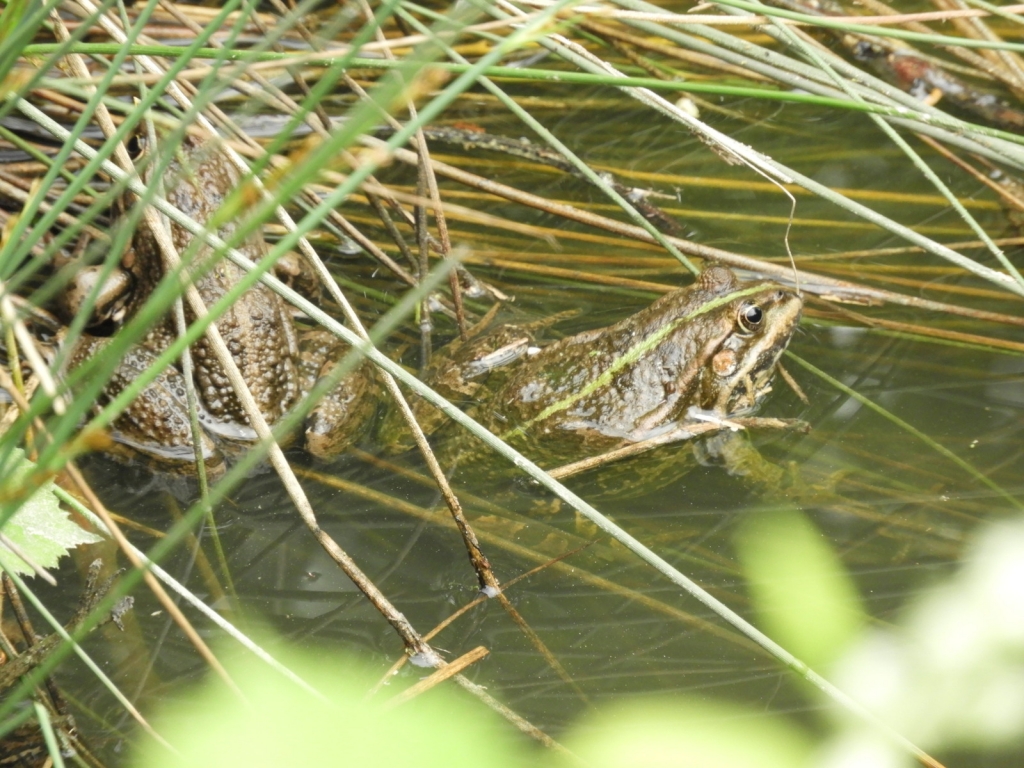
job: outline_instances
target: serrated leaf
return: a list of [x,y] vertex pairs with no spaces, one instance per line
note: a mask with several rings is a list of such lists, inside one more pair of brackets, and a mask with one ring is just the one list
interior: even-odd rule
[[[101,541],[100,537],[85,530],[69,519],[68,513],[60,508],[52,480],[47,480],[3,526],[0,530],[22,552],[36,564],[44,568],[54,568],[60,559],[76,546]],[[30,475],[36,466],[25,457],[22,451],[15,449],[8,461],[8,466],[13,467],[5,475],[5,487],[16,489],[30,481]],[[34,572],[27,563],[4,544],[0,542],[0,568],[19,574],[30,575]]]

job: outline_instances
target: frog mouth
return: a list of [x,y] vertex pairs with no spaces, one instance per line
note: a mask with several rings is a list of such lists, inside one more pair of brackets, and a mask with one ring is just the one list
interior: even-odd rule
[[781,355],[781,348],[768,366],[755,371],[751,371],[741,376],[736,377],[731,384],[725,403],[725,413],[730,416],[749,414],[757,409],[765,398],[772,390],[772,382],[776,362]]

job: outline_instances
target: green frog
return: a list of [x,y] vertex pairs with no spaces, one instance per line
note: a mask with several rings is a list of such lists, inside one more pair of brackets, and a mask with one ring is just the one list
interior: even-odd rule
[[751,413],[770,391],[776,364],[799,322],[803,301],[796,292],[770,281],[742,285],[728,268],[710,265],[692,286],[665,295],[647,308],[611,326],[581,333],[561,340],[526,358],[503,382],[486,405],[473,411],[483,425],[539,460],[564,460],[597,454],[624,444],[654,438],[691,420],[691,408],[718,418]]
[[[741,283],[728,268],[710,265],[693,285],[667,294],[639,312],[611,326],[583,332],[538,349],[529,330],[501,324],[492,331],[482,330],[436,355],[425,377],[427,383],[454,402],[469,403],[469,415],[533,460],[549,468],[669,433],[701,419],[721,419],[753,412],[769,392],[776,365],[799,322],[803,301],[797,293],[775,282]],[[439,441],[444,463],[473,462],[479,455],[478,446],[462,439],[461,433]],[[414,411],[422,415],[425,409],[414,401]],[[389,435],[388,444],[406,446]]]
[[[250,288],[216,321],[218,329],[265,419],[272,425],[281,419],[331,366],[328,357],[340,358],[343,350],[320,337],[304,345],[289,308],[279,296],[260,283]],[[194,451],[185,396],[185,381],[179,369],[167,369],[114,423],[114,438],[123,450],[139,452],[173,468],[185,469]],[[241,176],[229,158],[212,143],[187,137],[162,178],[166,200],[203,225],[211,221],[230,193],[241,185]],[[220,448],[254,440],[256,436],[223,369],[204,336],[191,347],[203,435],[202,453],[215,468],[220,462]],[[363,400],[370,374],[366,364],[350,374],[318,404],[307,420],[307,446],[314,455],[326,457],[345,449],[360,434],[372,415],[366,407],[350,407],[353,399]],[[144,303],[165,273],[155,234],[144,223],[136,230],[131,247],[111,280],[100,287],[101,307],[93,316],[101,320],[112,316],[106,305],[117,305],[119,315],[130,319]],[[163,319],[123,358],[101,400],[113,397],[165,350],[175,336],[170,316]],[[194,284],[207,307],[219,299],[243,277],[243,270],[204,246],[199,249],[192,270],[200,274]],[[69,370],[102,351],[109,340],[85,335],[67,357]],[[71,313],[96,282],[94,270],[85,270],[71,285],[62,303]],[[268,247],[259,230],[247,236],[237,248],[254,262],[263,259]],[[194,237],[187,230],[171,222],[171,239],[179,253],[186,253]],[[230,238],[237,224],[227,221],[217,231],[222,240]],[[195,320],[186,303],[187,321]],[[131,289],[126,300],[123,295],[126,284]]]

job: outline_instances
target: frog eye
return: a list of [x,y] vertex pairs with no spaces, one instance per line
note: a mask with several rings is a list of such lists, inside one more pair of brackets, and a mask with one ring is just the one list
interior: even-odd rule
[[738,321],[740,326],[745,332],[752,333],[761,323],[763,319],[763,313],[760,307],[755,304],[747,304],[740,308],[738,316]]

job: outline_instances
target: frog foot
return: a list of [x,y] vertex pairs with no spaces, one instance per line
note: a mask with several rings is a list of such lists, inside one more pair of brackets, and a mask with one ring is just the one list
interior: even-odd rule
[[[327,459],[342,453],[364,435],[376,412],[377,398],[375,394],[377,383],[375,368],[369,361],[364,360],[343,376],[339,382],[323,395],[308,415],[305,422],[305,444],[307,452],[319,459]],[[299,335],[299,368],[303,396],[307,395],[319,381],[333,373],[340,360],[345,357],[348,347],[326,330],[305,331]]]

